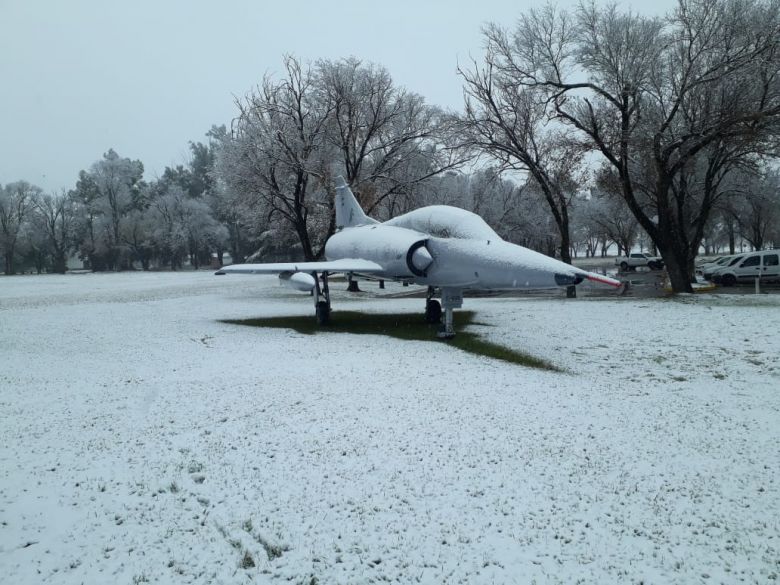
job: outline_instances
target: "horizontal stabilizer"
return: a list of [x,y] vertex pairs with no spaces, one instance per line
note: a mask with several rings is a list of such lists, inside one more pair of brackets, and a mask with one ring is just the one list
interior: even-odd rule
[[310,262],[265,263],[261,264],[236,264],[224,267],[214,274],[220,275],[225,274],[278,274],[284,272],[304,272],[308,273],[317,272],[342,273],[363,273],[370,274],[383,272],[383,267],[374,262],[361,259],[341,259],[332,261]]

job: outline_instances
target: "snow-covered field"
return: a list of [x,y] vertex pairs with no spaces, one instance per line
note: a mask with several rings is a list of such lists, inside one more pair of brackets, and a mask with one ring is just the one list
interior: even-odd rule
[[[0,278],[0,582],[11,584],[62,583],[451,583],[769,583],[780,576],[780,296],[686,296],[675,299],[466,299],[488,339],[546,358],[567,373],[539,371],[462,353],[444,344],[327,333],[307,336],[290,331],[227,325],[221,319],[312,313],[311,300],[264,277],[214,277],[209,273],[159,273]],[[371,293],[334,295],[335,310],[422,312],[422,299],[379,299],[374,285],[363,285]]]

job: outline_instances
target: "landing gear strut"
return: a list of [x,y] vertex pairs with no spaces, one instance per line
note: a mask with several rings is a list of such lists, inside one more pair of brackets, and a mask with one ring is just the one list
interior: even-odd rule
[[330,296],[328,282],[328,272],[322,272],[322,285],[320,285],[320,281],[316,272],[312,272],[315,281],[314,296],[315,308],[315,312],[318,325],[324,326],[330,324],[330,313],[331,309]]
[[361,292],[358,285],[358,281],[353,278],[352,274],[348,274],[348,287],[347,291],[350,292]]
[[445,318],[444,323],[437,334],[437,337],[444,339],[452,339],[455,335],[453,316],[453,309],[462,307],[463,295],[462,289],[446,288],[442,288],[441,291],[442,306],[445,312]]

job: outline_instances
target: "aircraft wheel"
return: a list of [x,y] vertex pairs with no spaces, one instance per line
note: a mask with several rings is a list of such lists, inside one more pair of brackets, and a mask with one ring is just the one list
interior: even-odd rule
[[438,300],[428,300],[426,303],[425,318],[426,322],[431,324],[440,323],[441,321],[442,310],[441,305]]
[[330,324],[330,309],[326,301],[319,301],[316,306],[316,316],[318,325],[324,326]]

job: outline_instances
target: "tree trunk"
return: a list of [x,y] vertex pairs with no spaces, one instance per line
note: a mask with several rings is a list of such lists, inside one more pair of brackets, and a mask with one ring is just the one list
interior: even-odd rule
[[14,269],[13,261],[14,251],[14,246],[9,246],[6,251],[4,261],[5,259],[4,273],[7,275],[11,275],[15,274]]
[[[559,228],[561,239],[561,260],[567,264],[571,264],[570,243],[570,237],[568,227],[568,221],[564,221],[562,226],[559,223]],[[573,285],[566,287],[566,298],[576,298],[577,295],[576,290],[576,286]]]
[[672,289],[675,292],[681,292],[692,293],[693,289],[691,285],[693,274],[692,275],[693,262],[686,257],[680,257],[680,251],[676,250],[674,246],[664,242],[663,246],[659,243],[661,255],[664,260]]
[[305,261],[312,261],[316,260],[314,252],[312,248],[311,242],[305,222],[301,217],[296,223],[295,227],[302,247]]
[[729,251],[730,255],[735,255],[735,232],[734,228],[733,221],[729,221],[727,225],[728,225],[728,235]]
[[67,262],[64,251],[57,251],[55,254],[52,268],[53,272],[60,274],[65,274],[67,270]]

